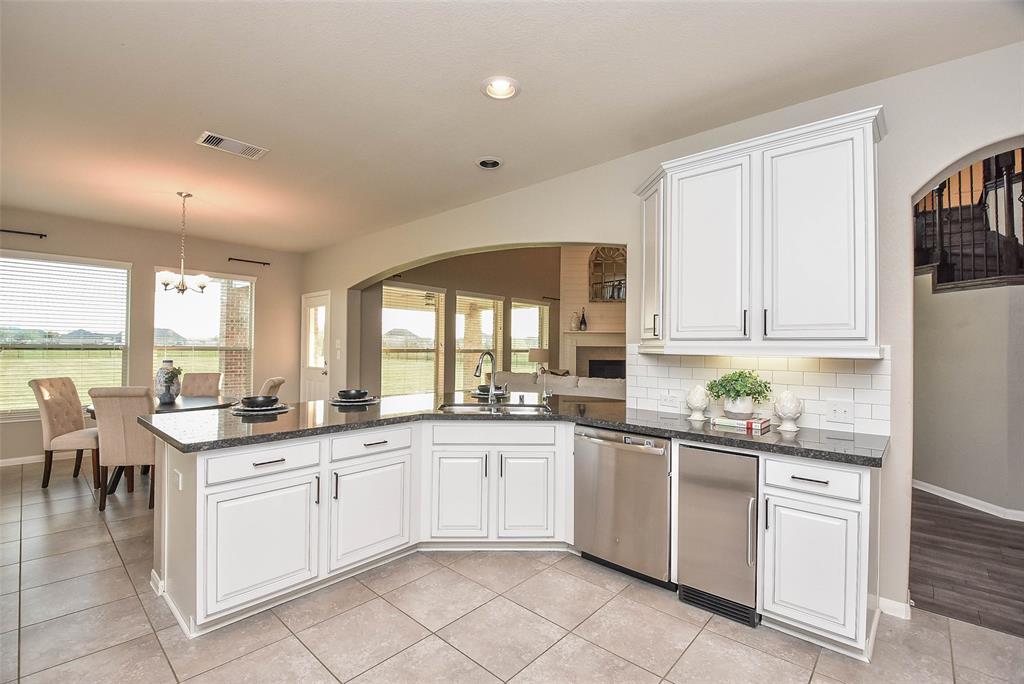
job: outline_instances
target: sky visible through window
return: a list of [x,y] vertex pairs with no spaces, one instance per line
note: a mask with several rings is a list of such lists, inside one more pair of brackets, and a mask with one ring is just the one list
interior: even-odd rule
[[188,292],[182,295],[174,291],[165,291],[159,281],[155,284],[157,305],[154,310],[154,328],[174,331],[187,340],[216,340],[220,334],[221,308],[221,283],[215,279],[210,281],[204,293]]

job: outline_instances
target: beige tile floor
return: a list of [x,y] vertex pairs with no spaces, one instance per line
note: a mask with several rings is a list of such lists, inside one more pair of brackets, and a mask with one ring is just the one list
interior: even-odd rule
[[79,483],[70,478],[70,462],[58,462],[48,491],[39,490],[39,465],[0,468],[0,672],[3,682],[177,682],[496,682],[793,682],[827,684],[963,682],[1024,682],[1024,639],[917,610],[910,622],[882,616],[873,663],[866,665],[764,627],[752,630],[679,602],[672,593],[567,554],[536,552],[424,552],[410,555],[198,638],[186,640],[164,604],[147,586],[152,554],[151,514],[146,510],[148,479],[130,497],[123,490],[111,498],[106,513],[98,513],[84,474]]

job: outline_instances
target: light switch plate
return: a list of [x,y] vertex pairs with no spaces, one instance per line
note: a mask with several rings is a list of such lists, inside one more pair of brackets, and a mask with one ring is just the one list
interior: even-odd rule
[[831,422],[849,424],[854,424],[855,420],[855,410],[853,402],[843,401],[827,401],[825,407],[825,419]]

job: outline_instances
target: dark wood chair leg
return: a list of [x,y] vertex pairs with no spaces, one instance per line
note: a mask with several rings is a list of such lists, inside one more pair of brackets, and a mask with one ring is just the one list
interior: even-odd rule
[[125,470],[124,473],[126,478],[127,486],[127,493],[134,493],[134,473],[135,471],[134,466],[125,466]]
[[100,487],[100,477],[99,454],[99,449],[92,449],[93,488],[95,489]]
[[155,495],[156,480],[155,473],[155,468],[150,468],[150,476],[149,499],[149,509],[154,509]]
[[100,466],[100,478],[101,484],[100,489],[99,510],[104,511],[106,506],[107,492],[107,488],[106,484],[108,476],[108,466]]
[[44,450],[44,467],[41,488],[47,488],[49,484],[53,461],[53,450]]
[[73,473],[73,477],[75,478],[79,477],[80,472],[83,458],[83,454],[84,450],[78,449],[76,452],[75,464]]

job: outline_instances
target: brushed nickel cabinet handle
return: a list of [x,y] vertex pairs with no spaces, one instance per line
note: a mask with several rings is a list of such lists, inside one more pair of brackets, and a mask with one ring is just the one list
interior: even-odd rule
[[367,443],[364,443],[363,446],[368,448],[369,447],[384,445],[388,443],[388,440],[383,440],[379,441]]
[[747,557],[746,559],[748,567],[753,567],[754,565],[752,550],[752,534],[753,528],[752,517],[756,500],[753,496],[748,501],[747,522]]
[[791,479],[799,481],[811,483],[818,484],[825,486],[829,486],[829,481],[812,478],[803,477],[795,475],[791,475]]
[[254,467],[259,467],[276,464],[287,462],[285,458],[276,459],[262,462],[253,462],[252,465]]
[[316,474],[315,479],[316,481],[315,504],[319,505],[320,501],[320,476]]
[[333,497],[336,501],[339,495],[339,475],[336,471],[334,474],[334,493]]

